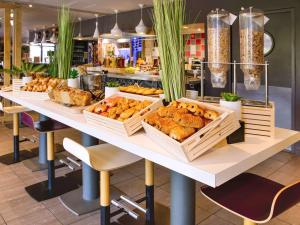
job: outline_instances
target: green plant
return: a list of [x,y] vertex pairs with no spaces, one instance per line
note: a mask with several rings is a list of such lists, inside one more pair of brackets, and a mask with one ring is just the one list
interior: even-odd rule
[[19,75],[29,76],[34,73],[41,72],[46,72],[48,67],[43,64],[36,65],[31,63],[26,63],[22,62],[21,67],[18,67],[13,65],[12,68],[13,69],[1,69],[0,72],[10,73],[14,76],[17,77],[21,76]]
[[59,76],[58,75],[58,64],[56,56],[55,51],[48,51],[49,60],[49,64],[47,72],[50,76],[55,77]]
[[154,21],[154,26],[157,37],[160,59],[161,71],[161,75],[162,83],[165,95],[167,101],[175,100],[184,96],[185,94],[184,53],[184,39],[181,33],[185,18],[185,8],[186,0],[175,0],[169,1],[155,0],[153,1],[154,13],[153,19]]
[[115,87],[119,87],[120,85],[118,82],[114,81],[108,81],[110,82],[106,82],[106,87],[110,87],[114,88]]
[[59,32],[58,37],[58,42],[56,54],[56,58],[58,65],[58,74],[59,78],[63,79],[67,79],[69,77],[71,66],[72,57],[73,49],[73,37],[74,27],[72,22],[69,8],[67,8],[63,5],[60,10],[59,14],[58,23],[58,28]]
[[234,102],[238,101],[242,98],[237,95],[229,92],[223,92],[221,95],[221,96],[225,101]]
[[77,78],[79,74],[77,70],[76,69],[72,69],[70,72],[69,77],[71,79],[76,79]]

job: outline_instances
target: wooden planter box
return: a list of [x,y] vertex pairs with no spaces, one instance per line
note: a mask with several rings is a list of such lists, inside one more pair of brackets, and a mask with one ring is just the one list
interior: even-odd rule
[[217,144],[238,129],[240,125],[233,111],[226,109],[210,104],[192,100],[184,98],[177,101],[182,102],[186,102],[195,103],[200,106],[204,108],[213,110],[219,112],[220,116],[215,120],[191,136],[181,143],[173,139],[164,133],[152,126],[143,121],[142,124],[146,132],[146,135],[154,141],[162,146],[165,150],[169,152],[179,159],[184,161],[189,162],[194,160]]
[[[124,122],[122,122],[109,118],[91,112],[91,109],[95,107],[93,106],[100,103],[97,103],[89,107],[85,110],[83,111],[86,121],[91,124],[105,127],[118,134],[122,135],[129,136],[135,133],[142,128],[142,124],[141,123],[144,118],[146,113],[155,109],[163,105],[161,100],[156,98],[130,94],[120,92],[110,97],[115,97],[119,96],[142,101],[144,100],[148,100],[152,102],[154,102],[153,103],[141,111],[139,113],[128,119]],[[104,99],[100,102],[105,101]]]

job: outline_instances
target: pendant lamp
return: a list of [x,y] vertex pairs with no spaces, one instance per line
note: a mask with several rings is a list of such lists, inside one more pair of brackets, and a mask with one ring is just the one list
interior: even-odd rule
[[98,14],[95,14],[96,20],[96,24],[95,22],[96,25],[93,37],[94,39],[98,39],[99,37],[98,21]]
[[118,24],[118,10],[113,11],[115,12],[116,16],[116,23],[112,30],[111,29],[111,34],[114,36],[122,36],[122,32],[123,33],[119,27]]
[[148,27],[146,27],[143,21],[143,9],[144,5],[143,4],[139,4],[139,5],[141,12],[141,19],[139,23],[136,27],[135,29],[137,34],[146,34],[148,31]]

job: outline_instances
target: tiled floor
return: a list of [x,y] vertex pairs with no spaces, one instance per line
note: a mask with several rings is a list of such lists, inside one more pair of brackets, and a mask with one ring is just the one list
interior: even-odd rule
[[[75,216],[63,207],[57,198],[38,203],[29,197],[24,190],[24,187],[46,179],[47,177],[46,172],[37,172],[33,173],[24,167],[22,163],[9,166],[0,164],[0,225],[62,225],[70,224],[75,225],[99,225],[99,213],[95,212],[81,216]],[[283,184],[287,184],[300,178],[300,157],[285,152],[283,152],[252,169],[250,171],[270,178]],[[215,205],[207,200],[197,191],[196,204],[196,224],[207,225],[242,225],[242,220]],[[141,197],[144,192],[144,163],[141,161],[122,170],[114,171],[111,181],[114,185],[123,191],[129,196],[135,198]],[[170,202],[170,171],[160,166],[155,166],[155,200],[164,205],[169,206]],[[300,225],[300,203],[269,223],[269,225]],[[12,131],[0,124],[0,155],[6,154],[12,151]],[[60,144],[62,141],[63,137],[67,136],[79,141],[81,134],[71,129],[66,131],[61,131],[56,133],[56,141]],[[25,143],[21,144],[22,149],[37,147],[37,144]],[[21,135],[29,135],[33,133],[29,128],[21,128]],[[62,168],[57,171],[57,175],[61,175],[69,171],[65,168]],[[197,190],[201,187],[201,183],[197,183]]]

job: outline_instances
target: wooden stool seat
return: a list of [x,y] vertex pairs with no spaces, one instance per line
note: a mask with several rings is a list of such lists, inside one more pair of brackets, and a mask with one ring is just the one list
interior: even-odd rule
[[34,125],[34,127],[37,131],[42,132],[53,132],[59,130],[65,129],[69,127],[66,125],[52,119],[50,119],[48,120],[35,122]]
[[70,153],[94,169],[98,171],[109,171],[124,167],[134,163],[142,159],[141,158],[119,148],[109,144],[102,144],[85,148],[81,145],[70,139],[65,138],[63,144],[65,149]]
[[31,111],[31,110],[25,107],[21,106],[10,106],[8,107],[3,107],[3,112],[7,113],[8,114],[12,114],[26,112]]
[[286,187],[283,185],[263,177],[249,173],[245,173],[216,188],[206,186],[200,189],[203,195],[221,207],[245,219],[245,224],[265,223],[299,202],[300,198],[300,181],[291,185]]

